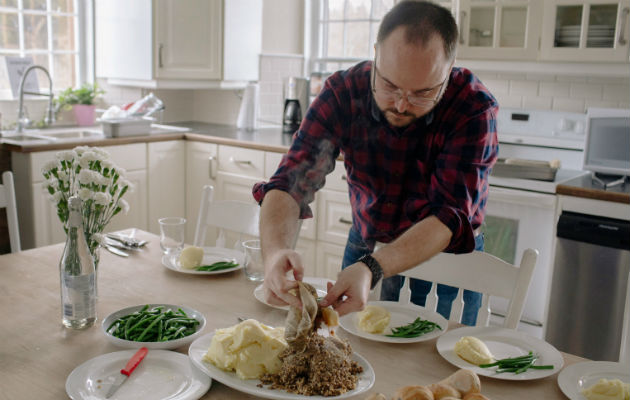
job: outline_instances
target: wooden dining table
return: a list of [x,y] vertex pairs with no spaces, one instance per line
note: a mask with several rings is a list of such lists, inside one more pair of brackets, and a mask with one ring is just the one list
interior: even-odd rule
[[[131,306],[155,303],[184,305],[202,312],[208,321],[203,333],[235,325],[238,317],[253,318],[272,326],[284,326],[287,311],[265,305],[254,297],[254,290],[258,284],[247,280],[242,270],[216,275],[196,275],[177,272],[163,266],[158,236],[137,230],[137,237],[148,240],[149,244],[126,259],[101,249],[98,270],[97,324],[82,331],[64,328],[61,322],[59,263],[64,247],[63,243],[0,256],[0,399],[57,399],[68,398],[65,387],[66,379],[77,366],[97,356],[122,350],[107,340],[100,325],[101,320],[112,312]],[[408,385],[426,385],[442,380],[459,369],[445,360],[436,349],[436,339],[410,344],[395,344],[378,342],[356,337],[339,328],[337,335],[349,341],[354,351],[368,360],[375,372],[376,379],[372,389],[355,397],[361,399],[378,392],[391,396],[397,388]],[[566,399],[558,387],[556,374],[538,380],[512,381],[481,377],[481,392],[491,399]],[[201,399],[248,399],[256,397],[235,390],[214,380],[211,387]],[[563,353],[565,367],[584,359]],[[187,355],[188,346],[173,350]],[[449,329],[456,329],[459,324],[449,323]]]

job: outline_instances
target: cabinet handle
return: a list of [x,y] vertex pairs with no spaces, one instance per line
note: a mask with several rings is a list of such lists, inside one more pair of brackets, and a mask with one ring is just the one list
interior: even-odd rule
[[237,160],[230,156],[229,161],[236,164],[245,165],[251,165],[253,164],[252,161],[248,160]]
[[340,217],[338,221],[343,224],[352,225],[352,221],[347,219],[343,217]]
[[214,156],[210,156],[208,157],[209,165],[209,171],[208,169],[210,179],[214,179],[216,177],[214,171],[213,165],[216,160],[216,157]]
[[626,45],[627,41],[624,37],[625,30],[626,26],[627,17],[630,12],[630,8],[626,7],[622,10],[622,19],[621,23],[622,23],[619,33],[618,43],[621,45]]
[[342,175],[341,178],[341,180],[346,181],[347,181],[347,179],[346,175]]
[[466,18],[467,14],[465,11],[461,11],[460,14],[461,15],[460,22],[460,35],[459,42],[460,44],[464,44],[465,43],[464,34],[464,22]]
[[158,62],[159,68],[163,68],[163,63],[162,59],[163,49],[164,45],[161,43],[159,44],[158,55]]

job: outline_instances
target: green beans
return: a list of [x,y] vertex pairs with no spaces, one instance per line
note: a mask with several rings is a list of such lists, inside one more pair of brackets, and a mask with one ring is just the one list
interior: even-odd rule
[[443,329],[437,324],[431,321],[427,320],[422,320],[419,316],[411,323],[403,326],[392,328],[392,334],[384,335],[390,337],[407,338],[411,338],[418,337],[425,334],[433,331],[437,328],[441,330]]
[[479,365],[479,367],[484,368],[497,367],[496,372],[498,373],[511,372],[517,374],[523,373],[529,369],[553,369],[554,365],[543,365],[541,366],[533,365],[539,357],[539,356],[531,351],[526,355],[517,357],[501,359],[492,363]]
[[108,327],[106,331],[115,337],[126,340],[142,342],[163,342],[177,339],[185,337],[195,333],[200,321],[194,318],[190,317],[180,308],[175,311],[168,309],[166,311],[164,306],[159,306],[149,309],[149,305],[145,305],[142,309],[131,314],[118,318]]
[[195,270],[200,271],[216,271],[233,268],[238,266],[239,264],[233,261],[220,261],[214,263],[210,265],[199,266],[195,268]]

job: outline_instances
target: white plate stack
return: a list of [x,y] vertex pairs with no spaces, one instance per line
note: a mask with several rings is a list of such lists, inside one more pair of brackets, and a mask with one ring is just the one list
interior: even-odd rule
[[[590,25],[588,28],[586,46],[588,48],[610,48],[614,47],[614,39],[615,27],[612,25]],[[555,47],[578,47],[581,33],[581,25],[565,25],[556,28],[555,35]]]

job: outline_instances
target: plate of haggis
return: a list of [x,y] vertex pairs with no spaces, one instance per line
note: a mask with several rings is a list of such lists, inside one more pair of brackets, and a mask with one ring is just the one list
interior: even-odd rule
[[558,373],[564,364],[564,360],[560,352],[552,345],[531,335],[512,329],[491,326],[460,327],[450,331],[438,338],[436,345],[439,354],[446,360],[457,367],[469,369],[480,375],[497,379],[508,380],[532,380],[546,377]]
[[183,249],[182,251],[171,254],[167,254],[162,257],[162,264],[167,268],[174,271],[187,274],[210,275],[226,273],[238,270],[242,268],[244,259],[244,253],[233,249],[217,247],[199,247],[191,246]]
[[391,343],[414,343],[434,339],[443,334],[448,328],[448,322],[442,315],[415,304],[406,304],[390,301],[370,301],[361,312],[347,314],[339,319],[340,326],[349,333],[370,340]]
[[290,307],[284,327],[271,327],[250,318],[237,324],[200,337],[190,345],[188,354],[194,365],[214,379],[236,390],[263,398],[276,399],[343,399],[356,396],[370,389],[375,381],[375,372],[366,359],[353,352],[350,343],[333,335],[319,334],[321,323],[334,327],[338,316],[334,310],[317,305],[316,289],[307,283],[298,282],[298,295],[302,303],[302,308]]

